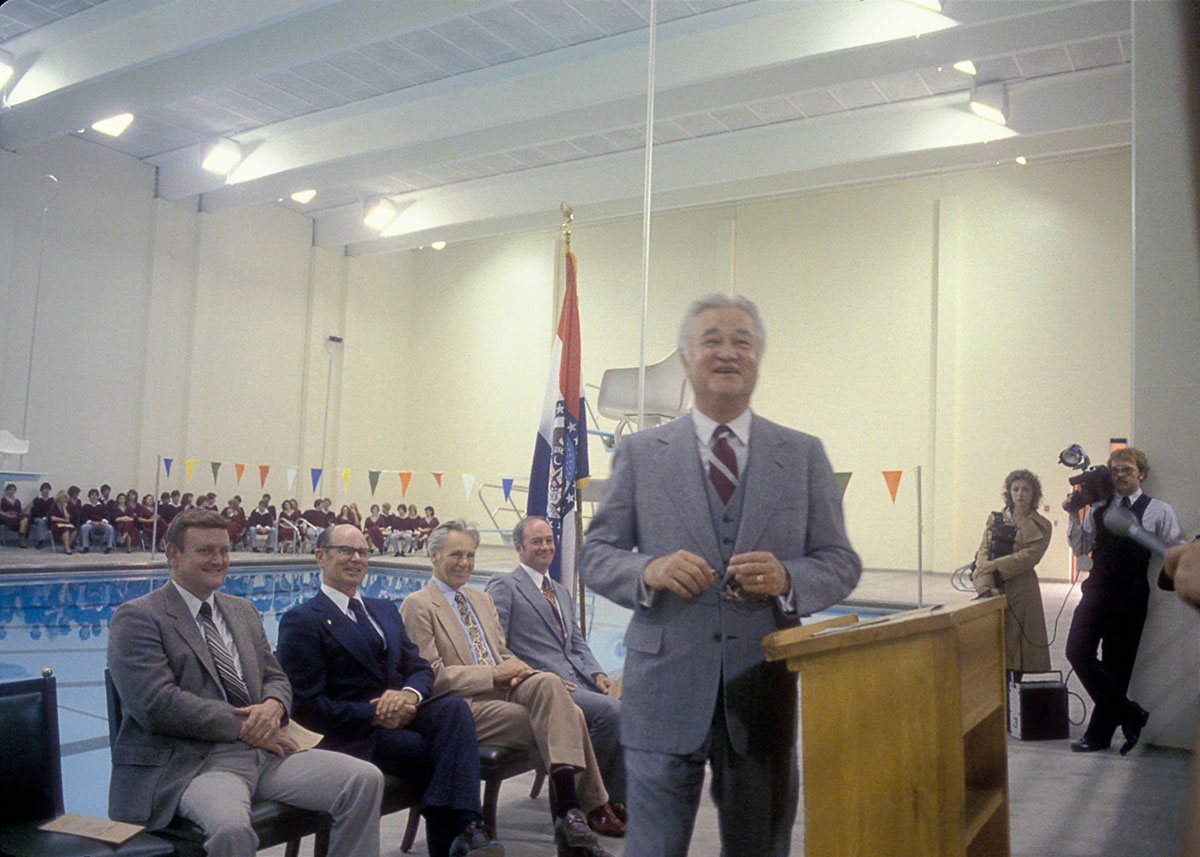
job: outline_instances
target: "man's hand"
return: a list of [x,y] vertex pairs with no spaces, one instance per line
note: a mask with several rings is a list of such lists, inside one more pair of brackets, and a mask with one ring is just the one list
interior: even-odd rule
[[507,686],[514,689],[526,678],[536,671],[517,658],[513,657],[503,661],[493,668],[493,681],[496,686]]
[[685,550],[680,550],[652,560],[644,567],[642,574],[646,586],[652,589],[669,591],[681,597],[689,599],[705,591],[716,577],[716,573],[702,557]]
[[239,732],[238,739],[251,746],[267,750],[282,757],[298,750],[299,746],[294,740],[283,734],[280,725],[284,711],[283,705],[277,699],[271,698],[261,703],[241,708],[235,708],[234,713],[245,718]]
[[735,555],[730,559],[727,572],[735,577],[745,591],[767,595],[772,597],[785,595],[791,590],[791,580],[786,570],[773,553],[766,551],[754,551]]
[[370,701],[376,706],[376,712],[371,724],[391,729],[402,728],[410,723],[417,711],[418,698],[414,692],[409,690],[392,690],[388,689],[379,697]]
[[1189,544],[1172,546],[1164,555],[1164,573],[1174,581],[1175,591],[1180,598],[1194,608],[1200,609],[1200,541],[1195,541]]
[[593,680],[599,692],[603,694],[608,695],[614,683],[605,673],[598,673],[593,676]]
[[574,691],[578,689],[578,685],[564,678],[562,680],[565,688],[569,693]]

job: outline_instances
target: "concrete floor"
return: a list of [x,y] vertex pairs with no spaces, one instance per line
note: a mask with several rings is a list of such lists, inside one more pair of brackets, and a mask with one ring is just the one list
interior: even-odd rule
[[[1014,857],[1165,857],[1176,853],[1185,795],[1189,754],[1178,750],[1141,745],[1126,758],[1113,751],[1084,755],[1071,753],[1067,741],[1025,742],[1009,738],[1009,759],[1011,852]],[[555,852],[545,795],[530,799],[531,774],[509,780],[500,793],[499,834],[510,857],[551,857]],[[0,549],[0,574],[32,571],[37,568],[146,567],[149,555],[117,553],[67,557],[47,551]],[[1042,583],[1054,667],[1067,670],[1063,646],[1080,591],[1063,583]],[[916,602],[917,582],[912,572],[868,571],[851,598],[871,601]],[[716,812],[706,796],[701,806],[689,855],[704,857],[719,854]],[[955,592],[948,575],[926,575],[922,583],[925,603],[952,603],[971,599],[973,593]],[[511,548],[483,545],[477,565],[483,571],[509,570],[514,562]],[[405,812],[384,818],[383,839],[385,857],[397,857],[406,817]],[[1083,699],[1071,698],[1072,739],[1082,734]],[[373,562],[428,569],[428,558],[412,557],[399,560],[381,559]],[[279,564],[279,556],[237,553],[234,561]],[[792,854],[803,855],[803,807],[794,834]],[[623,857],[622,840],[604,840],[605,848],[618,857]],[[424,838],[420,835],[411,853],[426,856]],[[1071,679],[1070,689],[1084,697],[1076,679]],[[300,853],[310,855],[312,845],[308,840]],[[282,856],[282,847],[262,853]]]

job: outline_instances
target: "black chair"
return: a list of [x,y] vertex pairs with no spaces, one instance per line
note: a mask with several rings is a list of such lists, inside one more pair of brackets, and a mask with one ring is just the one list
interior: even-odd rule
[[[482,806],[483,820],[492,836],[496,837],[497,811],[499,791],[504,780],[537,769],[537,777],[530,793],[530,798],[537,798],[546,774],[538,749],[515,749],[489,745],[479,745],[481,776],[484,787]],[[406,827],[401,846],[401,851],[407,853],[411,848],[419,828],[420,816],[416,808],[412,808],[407,819]]]
[[40,831],[38,826],[63,814],[61,756],[55,679],[47,668],[40,678],[0,684],[0,760],[0,853],[28,857],[100,857],[107,854],[122,857],[170,857],[177,853],[173,843],[143,832],[117,848],[93,839]]
[[[298,857],[301,838],[310,834],[318,834],[314,847],[314,857],[326,857],[328,845],[328,832],[332,826],[332,818],[326,813],[302,809],[275,801],[256,801],[251,806],[251,825],[259,840],[259,849],[266,849],[286,842],[285,857]],[[188,820],[176,815],[169,826],[155,833],[173,840],[180,857],[204,857],[204,837],[201,828]],[[110,671],[105,669],[105,682],[108,710],[110,747],[115,744],[123,716],[121,702],[112,680]]]

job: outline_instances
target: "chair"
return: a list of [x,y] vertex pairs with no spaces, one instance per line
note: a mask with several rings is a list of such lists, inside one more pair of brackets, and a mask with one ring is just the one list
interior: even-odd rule
[[[256,801],[251,806],[251,824],[259,840],[259,849],[266,849],[286,842],[285,857],[298,857],[300,841],[306,835],[319,834],[314,844],[314,857],[326,857],[328,845],[328,832],[332,826],[332,819],[327,813],[305,810],[275,801]],[[169,826],[155,833],[173,840],[179,857],[205,857],[203,830],[189,820],[176,816]],[[108,713],[110,748],[115,745],[123,715],[121,703],[109,670],[105,669],[105,682]]]
[[[659,362],[647,365],[645,371],[644,415],[648,427],[660,425],[686,413],[689,407],[690,389],[678,349]],[[615,433],[618,439],[637,417],[638,393],[638,367],[608,369],[603,373],[597,400],[597,409],[601,415],[620,421]]]
[[[483,821],[493,837],[496,837],[497,810],[499,791],[504,780],[536,769],[538,773],[530,794],[531,798],[537,798],[545,778],[545,769],[537,749],[515,749],[490,745],[480,745],[481,780],[484,784],[484,794],[482,802]],[[410,811],[401,845],[401,851],[407,853],[411,848],[420,825],[420,815],[414,806]],[[392,810],[387,810],[387,799],[385,794],[384,813]]]
[[106,854],[127,857],[167,857],[177,854],[173,843],[147,833],[139,833],[119,847],[87,838],[40,831],[37,826],[63,814],[61,762],[55,679],[47,668],[40,678],[0,684],[0,721],[4,726],[0,733],[0,796],[0,853],[20,855],[24,857],[101,857]]

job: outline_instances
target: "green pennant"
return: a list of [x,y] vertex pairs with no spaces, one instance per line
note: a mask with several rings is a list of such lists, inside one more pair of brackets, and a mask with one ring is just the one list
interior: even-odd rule
[[219,471],[221,466],[221,462],[217,461],[212,461],[211,464],[212,475],[214,484],[215,485],[217,481]]
[[377,485],[381,472],[380,470],[372,470],[368,471],[368,475],[371,494],[373,497],[376,491]]
[[840,488],[840,495],[843,500],[849,482],[852,476],[852,472],[835,472],[835,476]]

